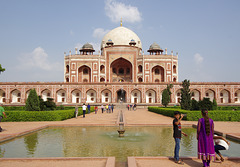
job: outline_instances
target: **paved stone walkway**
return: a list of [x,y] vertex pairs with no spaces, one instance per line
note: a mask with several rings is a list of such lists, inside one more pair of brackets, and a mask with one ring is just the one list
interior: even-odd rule
[[[115,109],[114,113],[106,113],[106,112],[102,114],[100,111],[96,114],[95,113],[87,114],[86,118],[82,118],[82,116],[63,121],[47,122],[1,122],[0,125],[5,130],[0,133],[0,141],[1,141],[7,138],[12,137],[18,136],[29,132],[50,126],[73,126],[77,125],[88,126],[115,126],[120,109]],[[146,126],[159,125],[172,126],[172,118],[164,116],[154,113],[147,111],[147,109],[139,109],[135,111],[130,111],[124,110],[125,115],[125,119],[128,126],[138,126],[142,125]],[[215,130],[216,130],[225,134],[232,134],[240,138],[240,122],[215,122]],[[196,125],[198,123],[195,121],[191,122],[187,121],[183,121],[182,124],[186,126]],[[164,166],[173,166],[172,161],[164,160]],[[227,160],[224,164],[226,167],[228,164],[232,166],[232,162]],[[192,162],[194,166],[200,166],[196,163]],[[146,163],[141,160],[141,163]],[[240,165],[238,160],[239,167]],[[149,163],[151,162],[145,161]]]

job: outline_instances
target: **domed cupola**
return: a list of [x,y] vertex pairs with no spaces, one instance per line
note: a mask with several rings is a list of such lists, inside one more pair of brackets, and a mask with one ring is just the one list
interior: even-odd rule
[[93,51],[94,53],[95,51],[92,45],[88,43],[86,43],[86,45],[85,43],[79,51],[80,51],[80,54],[86,55],[90,54],[88,55],[93,55]]
[[148,52],[150,52],[150,55],[154,55],[152,54],[158,55],[162,54],[163,50],[161,48],[158,44],[154,42],[149,48]]
[[130,46],[135,46],[136,44],[135,40],[133,38],[129,43]]
[[114,43],[113,42],[111,39],[109,39],[106,44],[108,45],[106,46],[113,46]]

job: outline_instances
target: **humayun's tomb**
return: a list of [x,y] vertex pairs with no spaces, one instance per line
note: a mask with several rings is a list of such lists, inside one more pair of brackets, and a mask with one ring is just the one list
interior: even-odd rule
[[[103,38],[101,44],[101,51],[96,54],[92,45],[88,43],[82,46],[79,51],[75,47],[75,55],[70,52],[67,56],[64,52],[64,82],[0,82],[0,103],[7,105],[24,105],[31,88],[35,88],[37,92],[45,100],[52,97],[57,104],[64,104],[73,105],[83,103],[118,103],[121,101],[125,103],[155,104],[160,105],[163,91],[169,83],[173,84],[171,99],[171,104],[179,104],[181,93],[181,82],[178,82],[178,54],[174,55],[172,50],[170,55],[165,48],[164,51],[158,44],[154,43],[149,47],[148,54],[143,54],[141,41],[137,35],[129,29],[121,25],[107,33]],[[240,82],[192,82],[190,87],[192,94],[192,98],[199,100],[206,97],[212,100],[215,98],[218,104],[227,105],[240,104]]]

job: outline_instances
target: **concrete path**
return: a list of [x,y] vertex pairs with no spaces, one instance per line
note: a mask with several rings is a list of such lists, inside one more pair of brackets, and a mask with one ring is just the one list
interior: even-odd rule
[[[8,138],[11,138],[28,133],[32,131],[37,130],[51,126],[116,126],[116,123],[119,109],[115,109],[114,113],[106,113],[106,112],[102,114],[100,111],[96,114],[95,113],[87,114],[85,118],[82,118],[82,116],[63,121],[45,122],[1,122],[0,125],[5,130],[0,133],[0,142]],[[124,113],[127,126],[150,126],[157,125],[172,126],[172,122],[173,118],[168,117],[147,111],[147,109],[139,109],[135,111],[129,111],[125,110]],[[240,122],[215,122],[215,130],[216,130],[225,134],[231,134],[240,138]],[[163,166],[175,166],[176,164],[169,160],[163,159],[165,160],[160,160],[161,162],[156,161],[152,161],[152,165],[149,160],[144,161],[144,159],[140,159],[142,160],[138,162],[138,166],[150,166],[162,166],[161,164],[165,164]],[[240,167],[239,161],[225,161],[223,166],[234,166],[234,163],[237,163]],[[188,126],[195,125],[198,123],[195,121],[191,122],[187,121],[182,121],[183,126]],[[190,166],[199,166],[199,163],[190,160],[185,164],[190,164]],[[51,166],[64,166],[60,163]],[[23,165],[12,164],[14,165],[21,166]],[[72,161],[73,165],[76,161]],[[11,161],[11,164],[15,162]],[[218,166],[217,164],[212,166]],[[71,161],[68,162],[71,163]]]

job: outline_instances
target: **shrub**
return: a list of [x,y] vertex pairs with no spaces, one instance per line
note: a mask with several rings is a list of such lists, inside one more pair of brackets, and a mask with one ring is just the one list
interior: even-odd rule
[[37,93],[35,89],[31,89],[28,97],[26,101],[26,106],[25,104],[26,111],[40,111],[40,106],[39,99]]
[[[3,122],[23,122],[42,121],[60,121],[68,119],[75,117],[74,112],[76,111],[73,109],[69,109],[71,110],[64,110],[46,111],[31,111],[33,112],[25,111],[5,111],[7,118],[2,119]],[[82,109],[83,108],[79,107],[78,116],[82,115],[83,114]],[[91,107],[91,112],[94,112],[94,107]]]
[[14,110],[19,111],[25,111],[25,106],[4,106],[4,110],[7,111],[16,111]]
[[[235,121],[240,122],[240,111],[223,111],[216,110],[212,111],[209,111],[209,117],[215,121]],[[178,112],[179,110],[182,114],[186,114],[187,116],[182,118],[185,120],[192,121],[198,121],[198,119],[202,118],[201,112],[199,111],[191,111],[179,109],[177,109]],[[168,108],[154,107],[148,107],[148,110],[152,112],[153,112],[167,116],[173,117],[174,115],[174,111],[176,111],[176,109],[172,108]]]
[[196,110],[194,111],[199,110],[199,105],[198,101],[197,101],[194,99],[192,99],[191,102],[191,110]]
[[212,109],[215,110],[217,110],[217,104],[216,99],[213,99],[213,105]]
[[202,109],[213,110],[213,104],[210,100],[209,98],[203,98],[203,100],[199,101],[199,109],[202,110]]

